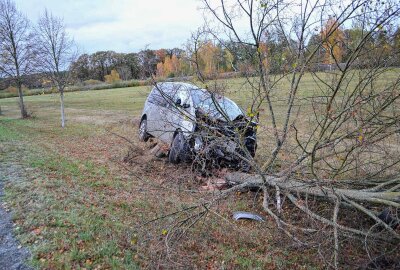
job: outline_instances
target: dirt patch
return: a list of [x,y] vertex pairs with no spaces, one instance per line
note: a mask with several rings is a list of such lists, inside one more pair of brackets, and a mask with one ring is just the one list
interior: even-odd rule
[[72,160],[89,160],[98,165],[102,165],[113,171],[114,175],[125,175],[127,179],[132,175],[143,180],[150,179],[152,183],[159,185],[170,185],[181,186],[188,190],[189,189],[203,191],[214,191],[228,188],[225,181],[224,177],[228,170],[227,168],[221,169],[213,169],[207,177],[206,177],[190,163],[172,164],[168,162],[168,154],[169,146],[151,137],[147,142],[139,142],[138,135],[139,118],[134,118],[129,120],[121,120],[105,125],[105,132],[100,133],[93,136],[83,137],[76,138],[72,137],[57,139],[55,146],[60,154]]
[[189,184],[195,182],[199,179],[195,173],[191,169],[190,164],[183,163],[178,165],[169,163],[167,155],[168,151],[163,145],[154,140],[145,143],[141,142],[130,145],[124,151],[122,161],[129,172],[142,175],[146,177],[151,178],[153,182],[158,184],[173,183],[180,183],[185,182]]
[[82,137],[76,138],[72,137],[57,139],[57,143],[54,146],[60,154],[72,160],[89,160],[98,165],[103,165],[115,172],[119,170],[118,175],[126,173],[140,175],[141,178],[149,178],[156,184],[171,183],[195,182],[198,189],[198,180],[204,181],[192,172],[191,164],[184,164],[175,165],[168,162],[167,154],[168,150],[164,144],[157,148],[157,141],[151,139],[145,143],[139,141],[137,136],[139,119],[135,119],[129,120],[120,120],[114,123],[106,125],[105,132],[87,137]]
[[25,261],[30,258],[30,254],[28,250],[20,245],[13,235],[13,230],[12,215],[6,203],[2,202],[2,198],[4,195],[3,190],[3,186],[6,181],[12,181],[17,180],[22,177],[20,173],[22,171],[22,167],[11,163],[1,162],[0,165],[0,235],[0,269],[19,270],[27,270],[32,268],[26,265]]

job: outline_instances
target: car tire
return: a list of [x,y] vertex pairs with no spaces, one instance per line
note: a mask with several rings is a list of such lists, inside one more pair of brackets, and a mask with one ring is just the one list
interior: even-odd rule
[[177,164],[181,162],[181,161],[185,161],[186,159],[187,144],[182,132],[180,130],[174,137],[174,138],[172,142],[168,157],[170,163]]
[[139,126],[139,140],[142,141],[146,142],[149,138],[150,136],[147,132],[147,120],[145,117],[141,122]]
[[250,151],[250,153],[253,159],[255,157],[257,148],[257,144],[256,142]]
[[254,141],[249,143],[247,141],[245,145],[247,149],[247,150],[252,158],[254,158],[256,153],[257,147],[257,143],[258,142]]

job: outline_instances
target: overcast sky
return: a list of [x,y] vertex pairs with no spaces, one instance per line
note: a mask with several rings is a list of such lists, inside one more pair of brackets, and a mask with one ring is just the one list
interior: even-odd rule
[[73,37],[82,51],[90,53],[101,50],[113,50],[117,52],[137,52],[147,45],[152,49],[180,47],[190,37],[190,33],[202,24],[202,13],[198,8],[200,3],[196,0],[74,0],[16,0],[17,7],[35,24],[39,16],[46,8],[56,16],[63,17],[68,31]]

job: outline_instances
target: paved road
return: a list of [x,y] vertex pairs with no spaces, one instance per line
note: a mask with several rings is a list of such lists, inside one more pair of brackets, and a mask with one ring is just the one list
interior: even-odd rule
[[0,269],[15,270],[31,270],[32,268],[28,266],[23,262],[30,257],[29,251],[25,248],[20,246],[19,242],[15,238],[13,234],[13,225],[11,219],[11,213],[7,211],[4,204],[3,197],[4,192],[3,188],[5,181],[12,181],[14,177],[22,177],[19,172],[22,168],[12,163],[7,163],[1,160],[0,161]]

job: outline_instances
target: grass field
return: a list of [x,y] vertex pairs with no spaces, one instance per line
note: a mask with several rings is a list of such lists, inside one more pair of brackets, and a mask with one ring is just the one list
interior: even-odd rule
[[[140,113],[150,88],[145,86],[127,88],[66,93],[65,100],[67,122],[65,130],[60,128],[58,94],[25,97],[26,104],[33,117],[29,119],[20,120],[16,98],[0,99],[2,114],[0,118],[0,161],[4,162],[24,164],[23,181],[8,181],[5,186],[6,200],[14,212],[15,231],[22,244],[29,247],[33,255],[32,264],[41,268],[58,269],[126,269],[145,268],[272,269],[305,269],[322,268],[316,249],[298,250],[284,244],[289,241],[275,228],[272,219],[266,223],[232,222],[231,215],[233,211],[243,210],[262,213],[257,202],[261,199],[259,194],[248,192],[229,197],[213,211],[189,229],[178,241],[172,234],[177,219],[169,217],[146,223],[159,217],[191,206],[212,195],[201,188],[203,181],[186,166],[175,166],[148,153],[150,145],[137,141],[137,129]],[[230,90],[227,94],[245,108],[249,103],[249,93],[243,91],[244,79],[232,79],[227,82]],[[308,74],[301,86],[301,97],[307,97],[317,88],[314,81]],[[261,127],[265,134],[263,140],[268,140],[268,125],[266,121]],[[122,162],[128,151],[131,155],[130,163]],[[278,118],[285,113],[278,105]],[[287,82],[282,82],[282,93],[287,87]],[[129,138],[130,143],[115,134]],[[281,100],[281,94],[277,93],[276,98]]]

